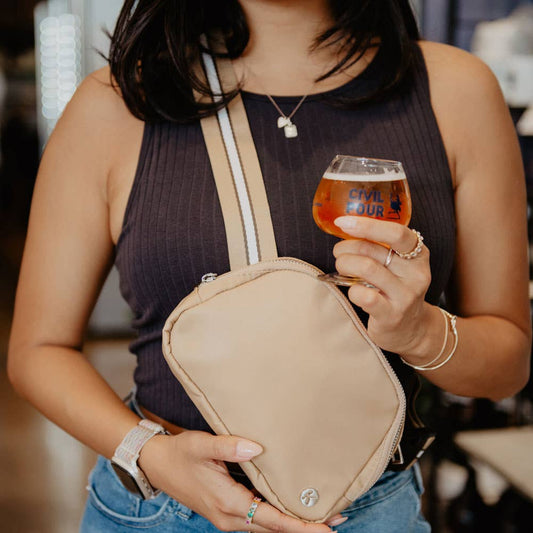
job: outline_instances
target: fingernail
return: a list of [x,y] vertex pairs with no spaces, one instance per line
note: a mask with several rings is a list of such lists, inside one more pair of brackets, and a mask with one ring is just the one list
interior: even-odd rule
[[347,520],[348,520],[348,517],[340,517],[328,523],[327,525],[331,527],[335,527],[343,523]]
[[249,459],[253,457],[258,455],[263,452],[263,448],[258,444],[252,442],[246,441],[239,441],[237,444],[236,450],[238,458],[245,459]]
[[341,228],[352,229],[356,227],[357,225],[357,217],[355,216],[343,216],[339,217],[334,220],[334,224]]

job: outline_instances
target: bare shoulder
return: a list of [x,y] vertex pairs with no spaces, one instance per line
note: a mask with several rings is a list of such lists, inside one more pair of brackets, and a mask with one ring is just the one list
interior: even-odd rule
[[430,83],[435,82],[441,83],[447,86],[456,85],[458,90],[466,90],[470,88],[477,90],[484,87],[492,88],[493,89],[498,87],[498,83],[494,75],[490,69],[482,60],[470,53],[456,47],[445,44],[428,41],[419,41],[419,45],[424,56],[428,72]]
[[61,121],[69,123],[75,121],[78,128],[89,129],[94,132],[98,131],[98,136],[109,134],[113,137],[120,129],[125,129],[133,124],[140,121],[131,114],[124,102],[119,89],[112,79],[109,67],[104,67],[88,75],[80,85],[64,112]]
[[48,143],[47,152],[57,153],[55,159],[67,151],[77,162],[78,168],[90,168],[93,176],[91,180],[99,189],[112,210],[115,206],[113,202],[115,196],[122,193],[116,191],[130,185],[142,139],[144,122],[133,115],[125,104],[119,89],[111,76],[109,67],[105,67],[88,75],[79,86],[57,124]]
[[[113,261],[113,240],[110,231],[110,205],[108,191],[111,163],[117,161],[118,147],[126,142],[120,134],[133,120],[120,96],[108,81],[109,72],[104,69],[88,76],[81,84],[61,116],[48,141],[40,163],[33,193],[27,235],[17,293],[17,303],[12,336],[13,344],[21,347],[40,344],[53,344],[78,348],[82,343],[87,321]],[[25,326],[32,323],[31,333]]]
[[453,63],[456,61],[465,61],[469,64],[480,63],[478,64],[483,64],[483,62],[469,52],[457,47],[443,43],[425,40],[419,40],[418,44],[422,50],[426,59],[445,62]]
[[420,41],[419,45],[423,54],[428,74],[432,106],[439,125],[450,163],[454,180],[458,162],[463,153],[469,154],[471,139],[479,139],[479,133],[484,130],[489,131],[503,122],[509,123],[508,111],[497,79],[488,66],[481,60],[472,54],[458,48],[449,45],[427,41]]

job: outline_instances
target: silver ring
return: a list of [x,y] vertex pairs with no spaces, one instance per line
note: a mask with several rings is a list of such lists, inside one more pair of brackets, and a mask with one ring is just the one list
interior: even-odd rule
[[388,253],[386,257],[386,259],[384,263],[384,268],[385,266],[387,269],[391,262],[393,257],[394,251],[392,248],[389,248]]
[[411,228],[411,230],[415,235],[417,237],[417,241],[414,247],[411,251],[407,252],[400,252],[394,249],[394,253],[403,259],[407,259],[409,260],[415,258],[422,252],[423,244],[424,239],[421,233]]

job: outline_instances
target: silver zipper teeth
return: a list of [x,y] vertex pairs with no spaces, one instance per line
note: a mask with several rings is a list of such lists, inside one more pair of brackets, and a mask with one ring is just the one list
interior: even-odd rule
[[[390,371],[390,374],[397,386],[397,388],[401,390],[401,394],[399,396],[402,417],[394,438],[393,443],[389,452],[387,460],[380,472],[366,485],[364,492],[370,488],[381,476],[386,469],[393,456],[403,431],[406,415],[406,400],[402,385],[395,371],[386,359],[385,355],[381,351],[382,360]],[[367,333],[359,317],[356,313],[352,313],[357,321],[362,328],[364,335],[368,341],[372,342]],[[342,296],[341,303],[346,308],[353,312],[353,308],[347,304],[342,293],[337,287],[333,286],[338,293]],[[315,270],[321,272],[319,268]]]
[[[379,479],[387,467],[394,454],[403,431],[406,415],[406,400],[402,385],[395,371],[386,359],[385,355],[381,351],[382,360],[389,369],[392,376],[397,386],[402,392],[400,395],[400,401],[402,417],[398,430],[396,432],[391,449],[388,455],[387,461],[383,467],[379,472],[365,488],[364,493]],[[289,263],[293,263],[302,267],[314,274],[325,274],[322,270],[304,261],[293,258],[281,258],[272,260],[272,262]],[[335,286],[331,287],[343,298],[339,298],[341,305],[350,311],[350,315],[354,317],[363,330],[362,333],[368,341],[372,342],[367,333],[358,315],[354,312],[352,307],[348,305],[341,291]],[[233,274],[236,271],[230,271],[216,277],[216,279]],[[265,270],[265,272],[270,272],[270,270]]]
[[[382,357],[382,360],[390,370],[390,374],[401,392],[400,396],[401,420],[397,430],[386,462],[380,471],[365,488],[365,492],[372,486],[373,486],[386,469],[395,452],[403,431],[406,415],[406,400],[402,385],[395,371],[386,359],[384,354],[381,353]],[[350,311],[350,315],[353,315],[363,330],[364,335],[368,341],[372,342],[367,333],[365,328],[357,314],[353,312],[353,308],[347,304],[341,291],[337,287],[332,286],[338,293],[341,297],[341,304]],[[314,273],[324,274],[320,269],[303,261],[295,259],[281,259],[285,262],[291,262],[303,266],[308,270]]]
[[[315,273],[324,274],[321,270],[309,264],[304,261],[293,258],[288,259],[286,258],[280,258],[265,262],[293,263],[304,267],[312,273],[315,274]],[[229,271],[219,275],[217,275],[215,279],[217,280],[223,277],[231,276],[240,271],[235,270],[233,271]],[[272,272],[274,271],[265,268],[264,272]],[[212,280],[203,282],[204,283],[208,283],[216,280]],[[261,273],[261,269],[258,268],[257,271]],[[255,265],[251,265],[248,267],[252,267]]]

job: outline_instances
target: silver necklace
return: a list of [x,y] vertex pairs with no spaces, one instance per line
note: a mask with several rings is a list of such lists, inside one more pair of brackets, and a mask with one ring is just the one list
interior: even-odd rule
[[[300,100],[291,113],[287,116],[280,108],[271,95],[268,94],[263,90],[270,101],[276,109],[280,115],[277,120],[277,126],[279,129],[283,128],[284,132],[286,138],[293,138],[298,136],[298,131],[296,125],[292,121],[293,117],[303,103],[307,97],[309,93],[305,94]],[[258,78],[251,69],[249,69],[245,64],[245,69],[255,78],[258,80]]]
[[271,95],[267,94],[266,95],[270,101],[274,106],[280,115],[277,121],[277,128],[284,128],[285,138],[293,138],[298,136],[297,126],[292,122],[292,118],[306,99],[308,95],[307,94],[302,97],[296,106],[288,116],[284,114],[280,108]]

